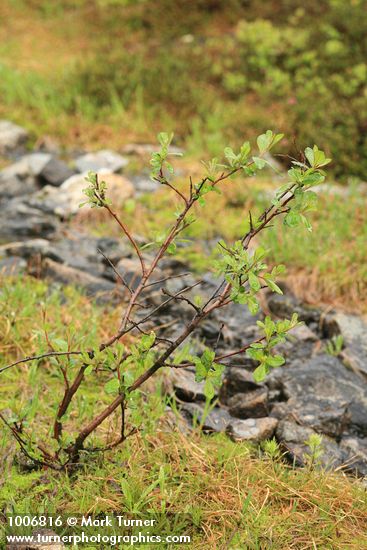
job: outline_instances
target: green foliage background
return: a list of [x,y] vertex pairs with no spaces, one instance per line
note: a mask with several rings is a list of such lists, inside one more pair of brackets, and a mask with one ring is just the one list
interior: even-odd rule
[[[367,171],[367,13],[366,0],[311,0],[306,3],[296,0],[263,1],[253,0],[192,0],[188,2],[172,2],[168,0],[130,0],[58,1],[34,0],[27,2],[12,0],[11,6],[30,9],[41,21],[59,20],[59,30],[67,39],[77,22],[79,35],[88,42],[86,49],[50,76],[23,71],[15,74],[5,55],[1,64],[2,82],[0,86],[6,105],[25,104],[43,121],[54,114],[119,125],[123,128],[130,124],[138,137],[161,128],[172,129],[191,151],[207,149],[215,155],[228,142],[236,144],[261,132],[271,125],[291,138],[282,146],[284,155],[293,155],[315,140],[334,160],[334,173],[342,178],[352,175],[365,179]],[[22,85],[14,85],[14,77]]]

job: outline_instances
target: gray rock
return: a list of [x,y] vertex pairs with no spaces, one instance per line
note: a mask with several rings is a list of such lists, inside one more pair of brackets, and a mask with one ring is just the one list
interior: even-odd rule
[[32,153],[22,156],[21,159],[2,170],[1,175],[6,177],[13,176],[17,176],[23,179],[27,177],[36,177],[40,175],[47,164],[51,161],[53,157],[48,153],[40,152],[38,153]]
[[242,346],[252,341],[259,333],[258,327],[256,325],[256,321],[261,317],[258,315],[251,315],[246,306],[239,304],[232,303],[219,311],[214,312],[213,318],[218,322],[219,326],[223,323],[221,343],[234,349]]
[[18,161],[3,169],[0,173],[0,196],[5,197],[14,197],[22,195],[34,193],[38,188],[38,179],[43,169],[52,158],[48,153],[33,153],[31,154],[25,155]]
[[204,382],[195,382],[195,372],[188,368],[183,368],[181,369],[171,369],[169,372],[169,379],[173,386],[174,392],[179,399],[190,402],[193,401],[205,401],[206,399],[204,392]]
[[131,180],[135,188],[137,196],[139,196],[143,194],[151,193],[156,191],[159,189],[160,185],[159,183],[152,180],[148,177],[140,176],[133,176],[132,175]]
[[[349,402],[345,402],[330,398],[322,398],[311,395],[302,399],[291,398],[286,404],[279,404],[284,406],[283,410],[287,416],[295,418],[303,425],[307,426],[319,432],[338,439],[344,431],[349,426],[351,416],[348,410]],[[272,415],[279,415],[279,406],[272,411]]]
[[355,371],[367,375],[367,323],[360,317],[339,312],[325,316],[322,327],[324,335],[328,338],[341,334],[343,336],[344,348],[341,353],[341,357],[345,364]]
[[347,465],[348,469],[363,477],[367,476],[367,438],[359,438],[350,436],[346,436],[342,438],[340,444],[340,448],[348,453]]
[[[276,432],[276,436],[278,440],[286,450],[291,461],[299,466],[303,466],[307,463],[310,452],[310,447],[304,442],[308,441],[311,435],[317,433],[310,428],[298,425],[294,422],[284,420],[279,422]],[[347,455],[338,445],[333,439],[323,436],[322,443],[322,454],[318,459],[318,465],[328,469],[333,469],[344,464]]]
[[35,179],[27,179],[23,180],[16,176],[8,176],[5,174],[0,173],[0,197],[9,199],[15,197],[27,195],[33,193],[38,189],[34,180]]
[[[122,258],[130,258],[133,254],[131,245],[129,244],[127,240],[117,239],[109,237],[103,237],[97,239],[97,248],[101,250],[105,255],[114,265],[118,263]],[[102,261],[105,263],[106,261],[103,257]]]
[[254,418],[259,418],[267,416],[269,413],[267,403],[267,398],[268,394],[267,389],[261,389],[245,393],[238,393],[228,399],[227,403],[230,414],[234,417],[243,419]]
[[316,334],[306,325],[306,324],[302,324],[289,331],[288,338],[284,343],[277,345],[277,352],[284,356],[286,360],[286,366],[297,360],[302,361],[310,359],[320,347],[320,342]]
[[271,438],[273,435],[278,423],[277,419],[269,417],[263,418],[253,418],[245,420],[235,420],[230,423],[227,428],[227,433],[233,441],[249,441],[254,443],[258,443],[264,440]]
[[200,333],[202,338],[206,341],[208,345],[213,344],[217,342],[220,331],[220,325],[216,322],[210,319],[206,319],[200,326]]
[[56,262],[50,259],[45,259],[42,265],[42,275],[53,280],[61,283],[65,285],[74,285],[84,290],[88,296],[93,296],[100,293],[113,293],[115,289],[115,285],[107,280],[94,276],[88,273]]
[[[117,270],[121,275],[132,290],[136,289],[141,280],[142,275],[141,266],[140,262],[138,258],[134,257],[135,258],[123,258],[118,262],[116,266]],[[154,272],[150,278],[150,283],[157,282],[151,289],[158,290],[164,286],[158,282],[166,275],[157,267]],[[165,301],[168,297],[160,294],[160,298],[159,302]]]
[[122,258],[118,263],[116,267],[118,271],[122,276],[131,289],[135,289],[137,287],[141,280],[142,275],[141,270],[141,265],[139,259],[135,258]]
[[0,120],[0,154],[5,154],[13,151],[25,144],[28,138],[28,132],[23,128],[7,120]]
[[27,262],[22,258],[9,256],[5,258],[0,258],[0,276],[14,276],[19,274],[25,271],[27,267]]
[[267,295],[267,304],[271,312],[278,317],[283,318],[291,318],[293,313],[297,313],[300,321],[303,321],[307,324],[313,327],[317,327],[320,321],[321,311],[316,308],[302,304],[297,298],[287,291],[285,294],[281,295],[272,293]]
[[0,171],[0,197],[5,198],[9,198],[26,195],[33,193],[37,190],[36,180],[32,173],[30,174],[28,163],[21,160],[16,163],[9,166]]
[[69,178],[74,175],[75,172],[64,162],[54,157],[50,157],[52,158],[48,161],[39,174],[38,178],[40,185],[45,185],[49,184],[58,187],[65,181]]
[[347,369],[337,358],[327,355],[319,355],[304,363],[296,363],[287,369],[283,369],[280,383],[285,397],[289,399],[286,406],[290,414],[297,414],[301,422],[309,425],[338,437],[347,429],[363,436],[367,435],[367,386],[361,377]]
[[185,403],[180,408],[181,414],[191,423],[202,425],[203,432],[225,432],[228,426],[233,419],[226,410],[218,408],[214,408],[207,414],[204,413],[204,409],[200,406],[194,403]]
[[102,150],[94,153],[88,153],[80,157],[75,160],[75,166],[80,173],[92,171],[95,172],[117,172],[128,164],[128,159],[115,152],[108,150]]
[[62,264],[91,274],[95,276],[103,276],[105,269],[102,263],[98,258],[96,248],[95,250],[87,238],[78,240],[66,239],[53,243],[48,249],[44,251],[43,256],[49,258],[54,261]]
[[[87,199],[83,191],[89,186],[85,179],[87,174],[76,174],[72,176],[65,181],[58,187],[47,185],[39,192],[35,198],[39,203],[44,203],[48,210],[52,210],[53,213],[63,218],[66,218],[80,211],[80,204],[85,203]],[[134,188],[130,181],[121,175],[110,173],[104,173],[103,178],[107,184],[107,197],[115,206],[123,204],[125,200],[133,196],[134,192]]]
[[50,247],[50,243],[48,240],[39,238],[41,239],[32,239],[25,241],[13,242],[0,246],[0,255],[15,256],[27,259],[31,258],[39,254],[44,256],[47,250],[48,251]]
[[37,208],[29,205],[19,197],[10,200],[2,206],[3,214],[0,218],[0,238],[39,237],[49,237],[55,234],[59,227],[59,223],[55,216],[50,215],[43,212]]
[[219,394],[221,403],[228,404],[228,399],[239,393],[241,394],[262,388],[263,384],[257,384],[254,380],[252,372],[243,367],[227,367],[224,373],[223,385],[221,386]]

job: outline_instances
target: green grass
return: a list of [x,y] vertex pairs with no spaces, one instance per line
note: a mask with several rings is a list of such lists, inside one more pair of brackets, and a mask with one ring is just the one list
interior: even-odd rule
[[365,41],[367,21],[361,0],[357,0],[347,7],[340,1],[328,0],[323,3],[311,0],[306,7],[283,1],[272,8],[254,1],[211,2],[207,10],[202,0],[193,1],[189,10],[168,0],[131,0],[59,1],[56,6],[49,0],[20,1],[4,0],[0,8],[0,90],[2,99],[0,116],[12,118],[30,128],[36,139],[45,133],[57,136],[64,145],[118,146],[129,141],[152,141],[158,130],[175,130],[178,141],[194,154],[206,151],[216,155],[228,143],[238,145],[271,126],[289,136],[282,146],[282,152],[290,155],[315,142],[330,153],[336,162],[329,168],[346,182],[350,173],[364,180],[366,172],[365,140],[363,131],[365,116]]
[[[173,428],[172,419],[165,409],[166,400],[162,391],[162,376],[157,376],[155,384],[147,385],[139,395],[127,419],[128,426],[139,425],[139,431],[116,450],[103,453],[83,453],[81,467],[74,475],[49,470],[27,470],[17,448],[8,431],[1,425],[0,450],[3,457],[0,474],[0,506],[3,512],[33,513],[114,513],[150,514],[158,519],[160,532],[190,535],[192,541],[188,548],[329,548],[366,548],[367,509],[364,489],[357,480],[349,479],[342,475],[291,467],[281,456],[268,455],[249,445],[232,443],[225,435],[203,436],[197,428],[189,437]],[[87,347],[112,331],[120,312],[106,310],[91,303],[73,288],[51,290],[47,283],[27,277],[21,279],[3,279],[0,294],[0,365],[43,348],[46,336],[56,349],[65,339],[72,347],[80,345]],[[1,374],[0,408],[21,417],[25,407],[38,398],[37,413],[31,416],[25,429],[47,445],[57,402],[63,394],[59,363],[45,360],[37,364],[20,365]],[[110,374],[101,372],[86,379],[81,396],[74,403],[66,422],[66,434],[75,434],[78,428],[111,399],[102,389]],[[118,416],[104,423],[88,443],[99,446],[107,439],[113,439],[119,423]]]

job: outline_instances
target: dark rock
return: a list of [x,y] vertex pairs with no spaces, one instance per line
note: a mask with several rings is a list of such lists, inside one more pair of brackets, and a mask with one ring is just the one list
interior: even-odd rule
[[300,321],[304,321],[305,323],[314,327],[317,327],[320,321],[321,312],[319,309],[309,306],[304,305],[296,298],[292,294],[288,292],[282,295],[271,293],[267,295],[267,304],[271,312],[278,317],[283,318],[291,318],[293,313],[297,313]]
[[[142,277],[142,273],[141,266],[139,259],[135,257],[136,258],[123,258],[117,263],[116,268],[121,275],[132,290],[136,289],[140,282]],[[157,285],[154,285],[154,290],[158,290],[163,286],[158,283],[164,277],[164,273],[158,268],[156,268],[150,279],[150,283],[157,282]],[[162,301],[167,298],[162,295]]]
[[227,404],[229,398],[239,393],[240,394],[259,389],[264,385],[258,384],[254,381],[252,372],[243,367],[227,367],[224,373],[223,383],[220,389],[220,400],[223,404]]
[[24,156],[18,161],[3,169],[0,173],[0,196],[9,198],[26,195],[33,193],[37,190],[38,177],[44,167],[52,157],[46,153],[33,153]]
[[[188,274],[188,275],[182,277],[178,277],[170,279],[164,282],[164,287],[169,293],[174,294],[180,291],[193,285],[196,281],[192,275]],[[190,297],[193,298],[193,294],[200,293],[199,287],[194,289],[189,293],[184,295],[192,296]],[[163,267],[161,265],[161,269],[165,271]]]
[[200,326],[200,333],[201,335],[206,341],[209,345],[217,342],[220,331],[220,325],[216,322],[213,321],[209,319],[206,319]]
[[341,352],[340,356],[345,364],[355,371],[367,375],[367,323],[360,317],[339,312],[330,314],[325,317],[322,324],[323,335],[327,338],[332,338],[333,336],[342,335],[343,339],[344,348]]
[[181,414],[191,423],[202,425],[203,432],[224,432],[229,424],[233,419],[226,410],[219,408],[214,408],[207,414],[205,414],[204,409],[200,406],[194,403],[185,403],[180,408]]
[[286,366],[297,360],[302,361],[309,360],[320,347],[320,342],[316,334],[305,324],[301,324],[293,329],[289,334],[287,341],[277,346],[277,352],[284,356],[286,360]]
[[317,397],[311,395],[303,399],[292,399],[288,401],[285,409],[289,415],[298,420],[301,424],[309,427],[319,432],[335,438],[339,438],[343,432],[350,423],[350,414],[348,411],[348,402],[337,401],[333,399],[329,399]]
[[94,275],[103,276],[104,269],[102,262],[98,262],[97,252],[92,239],[85,238],[80,240],[66,239],[53,243],[48,249],[44,251],[43,256],[49,258],[54,261],[76,269],[81,270]]
[[21,146],[24,145],[28,138],[28,132],[23,128],[7,120],[0,120],[0,154],[6,154],[12,152]]
[[170,380],[173,386],[176,396],[183,401],[205,401],[206,399],[204,392],[204,382],[195,382],[195,372],[188,368],[183,368],[181,369],[171,369],[169,375]]
[[27,259],[31,258],[38,255],[44,256],[50,248],[50,243],[48,240],[39,238],[41,239],[30,239],[26,241],[13,242],[0,246],[0,255],[15,256]]
[[340,448],[348,453],[347,466],[348,470],[355,472],[358,476],[367,477],[367,438],[359,438],[350,436],[346,436],[342,438],[340,444]]
[[[133,254],[131,245],[125,240],[108,237],[101,237],[103,238],[98,238],[96,242],[97,246],[103,253],[113,264],[117,264],[120,259],[124,258],[130,258]],[[105,264],[106,261],[103,257],[102,260]]]
[[17,275],[25,271],[27,267],[27,263],[23,258],[9,256],[5,258],[0,259],[0,276],[12,276]]
[[27,179],[23,180],[17,176],[13,175],[7,176],[6,174],[0,172],[0,197],[9,199],[14,197],[27,195],[34,193],[37,189],[34,179]]
[[252,316],[245,305],[232,303],[219,311],[215,311],[211,318],[217,321],[219,326],[223,325],[221,332],[221,339],[222,345],[224,344],[234,349],[241,347],[247,343],[250,343],[259,334],[259,330],[255,322],[260,318],[258,315]]
[[104,250],[105,257],[110,257],[116,262],[121,259],[122,255],[130,253],[129,248],[123,244],[120,240],[109,238],[104,239],[93,237],[89,237],[83,234],[76,232],[69,232],[69,237],[55,241],[50,241],[43,239],[31,239],[26,241],[14,242],[0,246],[0,255],[17,256],[33,261],[39,258],[48,258],[59,263],[87,272],[94,276],[104,277],[114,282],[116,281],[116,275],[103,255],[97,250]]
[[87,295],[92,296],[101,293],[107,293],[111,294],[116,288],[114,284],[104,279],[91,275],[84,271],[60,264],[50,259],[45,259],[42,264],[42,275],[60,283],[67,285],[74,285],[85,290]]
[[227,403],[231,416],[244,419],[251,418],[259,418],[267,416],[269,413],[267,403],[267,389],[261,389],[245,393],[238,393],[228,399]]
[[233,441],[249,441],[254,443],[258,443],[264,440],[271,438],[273,435],[278,423],[277,419],[269,417],[263,418],[252,418],[245,420],[235,420],[230,423],[227,428],[227,433]]
[[[305,442],[309,440],[310,436],[317,433],[310,428],[301,426],[292,421],[283,420],[279,422],[276,432],[276,436],[278,440],[286,450],[291,461],[300,466],[306,465],[310,452],[310,448]],[[333,439],[323,436],[322,441],[322,454],[317,460],[318,464],[324,468],[333,469],[345,463],[346,454]]]
[[52,156],[51,158],[45,165],[38,175],[38,180],[41,185],[45,185],[49,184],[56,187],[60,186],[63,182],[72,176],[75,172],[64,162]]
[[28,205],[20,198],[13,198],[1,207],[5,212],[0,218],[0,238],[38,237],[49,237],[55,234],[59,227],[59,223],[55,216],[49,215],[34,207]]
[[2,176],[17,176],[23,179],[30,177],[38,177],[49,161],[51,161],[53,157],[50,154],[41,152],[42,153],[31,153],[23,156],[16,162],[5,168],[1,171]]
[[363,436],[367,435],[367,388],[362,378],[358,375],[348,370],[337,358],[327,355],[319,355],[304,363],[297,363],[282,371],[281,383],[285,397],[289,399],[287,406],[290,414],[296,413],[302,422],[319,429],[325,429],[328,433],[338,437],[347,429]]

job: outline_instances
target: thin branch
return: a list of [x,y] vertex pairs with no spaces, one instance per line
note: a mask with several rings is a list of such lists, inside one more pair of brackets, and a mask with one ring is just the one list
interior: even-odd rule
[[105,259],[113,270],[116,275],[121,282],[126,288],[129,292],[131,296],[132,293],[132,291],[131,289],[127,283],[124,278],[119,272],[116,268],[112,261],[105,255],[101,249],[97,248],[97,250]]
[[105,208],[116,221],[123,231],[131,243],[135,250],[140,262],[143,276],[146,274],[146,268],[144,260],[138,245],[127,227],[119,218],[116,214],[110,207],[108,204],[105,204]]
[[189,202],[189,200],[176,188],[165,179],[163,181],[161,180],[156,179],[156,181],[160,182],[162,184],[167,186],[173,190],[185,203],[187,205]]
[[158,280],[153,282],[146,285],[145,284],[145,289],[152,286],[156,285],[160,283],[166,282],[166,281],[178,278],[181,278],[186,276],[191,275],[191,272],[186,272],[186,273],[175,275],[171,275]]
[[5,366],[0,368],[0,374],[10,368],[20,364],[29,362],[34,360],[38,360],[49,357],[80,355],[84,353],[83,351],[70,351],[60,352],[52,351],[48,352],[38,355],[32,356],[28,356]]

